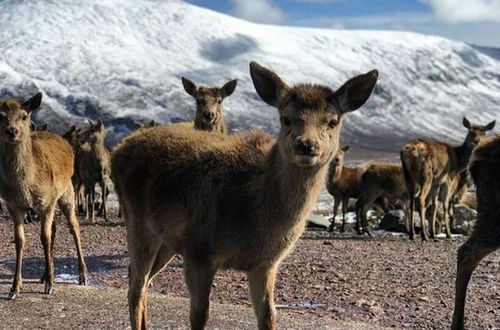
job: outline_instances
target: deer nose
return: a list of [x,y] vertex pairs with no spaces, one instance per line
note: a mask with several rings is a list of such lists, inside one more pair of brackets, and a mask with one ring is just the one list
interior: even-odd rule
[[15,137],[18,133],[19,132],[16,128],[12,127],[8,127],[10,128],[5,129],[5,134],[11,137]]
[[299,155],[310,156],[316,156],[317,154],[317,145],[314,141],[310,140],[305,140],[297,139],[295,143],[294,150],[295,148],[295,153]]
[[211,112],[204,112],[203,115],[204,118],[209,121],[213,120],[215,117],[215,113]]

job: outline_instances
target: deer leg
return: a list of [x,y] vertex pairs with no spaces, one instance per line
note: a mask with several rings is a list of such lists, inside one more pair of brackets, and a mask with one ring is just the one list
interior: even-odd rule
[[262,268],[259,268],[248,273],[249,286],[252,303],[258,322],[258,326],[259,330],[272,330],[276,329],[276,311],[274,303],[274,289],[276,273],[276,268],[274,267],[267,268],[266,266]]
[[19,292],[22,287],[22,265],[23,253],[25,242],[25,237],[23,224],[24,222],[24,212],[16,209],[11,209],[8,205],[7,207],[13,221],[14,225],[14,235],[16,251],[16,266],[14,279],[12,287],[10,292],[7,299],[14,300],[19,294]]
[[95,184],[93,184],[90,191],[91,197],[91,206],[90,210],[91,214],[91,222],[94,223],[95,219],[95,209],[94,211],[95,205]]
[[106,222],[108,222],[107,215],[107,210],[106,205],[108,190],[106,186],[104,179],[103,181],[101,181],[102,200],[101,211],[102,209],[103,216]]
[[184,256],[185,262],[185,275],[186,281],[190,294],[190,314],[191,330],[202,330],[206,325],[209,315],[209,300],[211,288],[216,269],[210,262],[210,257],[205,250],[199,249]]
[[408,218],[407,218],[409,222],[408,223],[408,228],[409,238],[410,240],[414,240],[415,236],[415,228],[414,215],[415,203],[415,199],[413,195],[411,195],[409,199],[409,211]]
[[338,212],[338,210],[340,202],[340,198],[341,197],[337,196],[332,197],[334,198],[333,216],[331,223],[328,229],[329,232],[333,232],[335,228],[335,219]]
[[458,250],[457,257],[457,270],[455,300],[455,304],[451,329],[455,330],[464,329],[464,312],[467,287],[472,274],[474,270],[483,258],[499,247],[485,244],[477,238],[478,236],[473,234]]
[[41,219],[41,233],[40,237],[44,249],[45,261],[45,270],[46,276],[44,293],[49,294],[53,293],[54,277],[54,267],[51,249],[52,243],[52,228],[54,213],[54,204],[46,209],[39,211],[39,215]]
[[423,241],[427,241],[428,239],[427,225],[425,213],[426,211],[426,200],[430,190],[431,186],[432,185],[428,183],[423,185],[422,185],[419,196],[418,197],[418,201],[419,213],[421,225],[421,236]]
[[437,234],[436,227],[436,219],[437,211],[439,200],[438,201],[439,196],[438,191],[439,193],[439,187],[433,186],[430,191],[429,194],[430,199],[431,197],[431,209],[430,230],[430,238],[435,239]]
[[346,214],[348,206],[349,201],[349,197],[345,196],[343,199],[342,204],[342,226],[340,231],[343,232],[345,232]]
[[166,245],[162,245],[157,254],[155,259],[150,273],[148,282],[148,286],[150,286],[153,279],[155,275],[163,269],[171,260],[174,256],[175,254],[174,250],[170,247]]
[[372,207],[374,202],[377,198],[378,197],[373,194],[367,194],[368,198],[368,199],[364,201],[361,212],[361,216],[363,229],[369,236],[373,236],[372,235],[368,221],[367,213]]
[[[50,247],[52,258],[54,258],[54,252],[55,240],[57,228],[55,221],[52,222],[51,235],[51,245]],[[40,281],[42,284],[47,282],[48,280],[48,270],[49,269],[45,268],[41,278]]]
[[134,232],[128,227],[128,246],[130,255],[129,276],[128,302],[132,330],[147,329],[147,286],[152,268],[161,243],[140,229]]
[[356,203],[356,228],[358,235],[362,235],[363,233],[361,226],[361,220],[362,214],[361,214],[363,206],[363,197],[361,196],[359,197]]
[[87,285],[87,277],[88,271],[84,259],[81,244],[79,223],[76,217],[75,210],[75,204],[74,191],[70,188],[62,195],[58,202],[61,211],[67,220],[71,235],[72,235],[74,240],[78,258],[79,270],[79,285]]
[[450,201],[450,197],[451,197],[449,192],[448,190],[444,198],[443,204],[444,222],[445,226],[446,236],[448,239],[451,239],[450,220],[449,213],[449,209],[451,205]]

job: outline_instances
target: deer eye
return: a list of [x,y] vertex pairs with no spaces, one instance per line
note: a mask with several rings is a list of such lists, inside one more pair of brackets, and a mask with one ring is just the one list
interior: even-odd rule
[[338,122],[338,119],[331,119],[328,124],[329,127],[331,128],[335,128],[338,124],[339,120]]
[[281,120],[283,124],[283,125],[288,126],[292,125],[291,124],[291,122],[289,118],[285,116],[281,116]]

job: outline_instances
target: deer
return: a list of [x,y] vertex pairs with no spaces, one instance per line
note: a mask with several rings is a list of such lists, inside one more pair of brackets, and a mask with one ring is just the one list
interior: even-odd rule
[[14,238],[16,250],[16,263],[14,281],[7,299],[15,299],[19,294],[22,287],[22,263],[25,238],[23,225],[26,212],[31,209],[39,216],[41,223],[41,239],[44,251],[45,261],[45,269],[40,282],[45,283],[44,293],[49,294],[53,293],[54,279],[54,266],[53,261],[56,226],[54,220],[54,212],[57,203],[66,219],[75,243],[79,266],[79,284],[85,285],[87,281],[87,271],[81,245],[79,224],[76,218],[74,206],[74,193],[71,180],[73,172],[73,153],[70,145],[58,135],[44,131],[31,132],[30,127],[32,113],[40,107],[42,99],[42,94],[38,93],[25,101],[18,99],[0,99],[0,196],[5,202],[9,213],[14,223]]
[[153,119],[152,119],[147,123],[146,124],[139,122],[135,122],[136,126],[136,129],[141,129],[154,127],[158,126],[158,123]]
[[342,225],[340,231],[344,232],[345,230],[346,214],[348,206],[349,198],[359,198],[360,174],[360,168],[354,168],[344,167],[344,161],[345,153],[349,150],[349,146],[346,146],[338,150],[336,154],[330,163],[327,177],[326,186],[327,191],[332,195],[334,199],[333,216],[332,221],[328,229],[329,232],[333,232],[335,225],[335,219],[340,203],[342,203]]
[[395,206],[400,206],[404,211],[406,219],[408,219],[408,203],[409,197],[403,174],[403,170],[401,165],[384,162],[371,162],[361,165],[360,187],[360,195],[356,204],[357,216],[357,230],[359,235],[365,232],[370,236],[372,235],[367,217],[368,210],[372,208],[375,202],[379,201],[379,204],[388,203]]
[[472,157],[469,167],[470,174],[476,186],[477,196],[477,217],[473,232],[468,239],[457,251],[457,270],[455,290],[455,303],[451,329],[456,330],[460,330],[464,329],[464,315],[467,287],[473,272],[482,259],[500,247],[500,223],[498,215],[498,206],[500,202],[500,174],[498,170],[498,165],[500,162],[500,136],[485,138],[474,151]]
[[446,143],[419,139],[410,141],[403,146],[400,153],[406,183],[411,196],[410,201],[410,231],[409,236],[413,241],[415,234],[413,211],[416,205],[418,210],[421,222],[421,237],[423,241],[427,241],[429,237],[427,230],[427,221],[425,216],[427,207],[426,199],[428,199],[431,205],[430,228],[430,238],[435,239],[436,213],[436,209],[439,188],[444,182],[450,173],[459,173],[463,171],[467,168],[472,151],[479,142],[480,138],[485,136],[486,132],[494,128],[495,120],[484,126],[480,125],[472,125],[466,117],[463,117],[463,126],[468,130],[465,140],[460,146],[451,146]]
[[238,81],[235,79],[228,82],[221,87],[212,87],[198,86],[190,80],[182,76],[181,80],[185,91],[195,99],[196,103],[196,111],[194,124],[194,128],[207,131],[227,134],[227,127],[224,119],[223,100],[234,92]]
[[75,193],[76,199],[76,208],[80,213],[85,211],[85,207],[85,197],[83,187],[83,183],[79,173],[79,169],[80,159],[82,155],[82,149],[89,149],[89,145],[82,143],[82,137],[83,129],[74,125],[72,125],[69,130],[65,132],[62,136],[68,143],[72,146],[74,154],[74,171],[72,181]]
[[326,86],[309,84],[287,85],[276,73],[254,61],[250,61],[250,75],[257,93],[264,102],[278,110],[281,126],[276,140],[259,130],[228,135],[187,128],[183,125],[161,126],[135,132],[125,138],[112,154],[112,178],[122,206],[127,230],[128,251],[130,256],[128,302],[132,329],[147,329],[147,286],[156,274],[177,254],[182,255],[184,262],[185,278],[190,295],[190,320],[192,329],[203,329],[208,321],[210,291],[216,270],[230,268],[245,272],[248,276],[251,299],[260,329],[276,329],[276,312],[274,302],[274,287],[278,266],[294,246],[305,228],[307,217],[323,187],[331,160],[338,149],[340,128],[345,114],[358,109],[368,100],[379,76],[376,70],[351,78],[335,91]]
[[103,121],[99,119],[95,122],[89,119],[89,126],[82,134],[82,141],[88,143],[88,147],[82,148],[78,166],[78,172],[84,186],[85,202],[85,220],[95,221],[95,187],[97,183],[101,189],[101,194],[104,220],[108,222],[106,203],[108,192],[106,182],[110,175],[110,151],[104,146],[105,132]]

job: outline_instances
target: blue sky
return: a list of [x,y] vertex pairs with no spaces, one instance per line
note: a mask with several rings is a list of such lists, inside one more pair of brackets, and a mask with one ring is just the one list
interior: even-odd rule
[[443,36],[453,39],[484,46],[500,47],[500,0],[186,0],[191,3],[248,20],[261,23],[344,29],[378,29],[403,30]]

